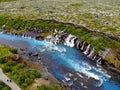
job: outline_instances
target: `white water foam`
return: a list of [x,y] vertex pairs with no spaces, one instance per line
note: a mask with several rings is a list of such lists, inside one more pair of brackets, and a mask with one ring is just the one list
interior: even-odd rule
[[94,56],[94,47],[88,56],[90,58]]
[[70,34],[65,40],[64,45],[71,46],[69,47],[74,47],[74,40],[77,38],[75,36]]
[[88,45],[87,48],[87,49],[83,52],[86,56],[90,48],[90,45]]
[[83,44],[81,48],[82,51],[84,48],[85,42],[83,42]]

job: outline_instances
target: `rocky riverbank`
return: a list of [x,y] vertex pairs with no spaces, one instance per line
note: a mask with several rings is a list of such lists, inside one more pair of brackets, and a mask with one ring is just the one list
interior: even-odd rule
[[[114,67],[108,64],[106,60],[104,60],[104,56],[103,54],[101,55],[102,54],[99,55],[94,53],[94,47],[91,47],[90,44],[86,43],[86,42],[81,40],[77,37],[73,35],[72,38],[69,38],[74,40],[71,40],[71,43],[76,44],[72,46],[75,47],[78,49],[82,50],[85,55],[87,55],[88,58],[95,62],[104,66],[108,66],[107,67],[111,66],[113,69]],[[41,34],[48,33],[48,31],[42,30],[36,30],[30,31],[32,30],[27,30],[27,31],[21,34],[18,34],[16,30],[12,31],[13,32],[9,32],[6,30],[1,30],[1,33],[3,33],[11,35],[21,36],[25,37],[34,38],[38,40],[44,40],[45,37],[42,37]],[[51,37],[52,41],[51,40],[47,40],[49,41],[56,44],[64,44],[65,39],[69,36],[69,34],[62,32],[63,33],[59,35],[55,34]],[[118,69],[114,69],[115,71],[119,71]],[[68,25],[70,24],[68,23],[67,23]],[[54,32],[57,33],[57,32],[58,31]],[[61,23],[60,21],[59,23]]]
[[[100,62],[103,62],[102,58],[99,56],[98,60],[96,55],[95,53],[94,55],[94,50],[93,46],[91,50],[91,48],[89,44],[88,44],[84,41],[83,41],[76,37],[76,36],[61,32],[63,33],[59,34],[55,34],[51,36],[49,36],[44,40],[52,42],[53,40],[53,43],[58,44],[63,44],[68,46],[78,48],[76,49],[82,50],[83,53],[89,58],[91,58],[89,59],[93,61],[91,62],[95,62],[97,64],[102,65],[102,63],[99,63],[99,59],[100,60],[101,60]],[[29,45],[26,47],[24,48],[20,48],[19,50],[19,54],[20,53],[26,58],[30,59],[34,62],[39,62],[40,60],[40,62],[43,66],[47,66],[43,64],[45,64],[46,63],[41,63],[42,59],[43,61],[45,60],[44,57],[44,53],[39,53],[33,50],[34,51],[30,51],[28,50],[30,49],[26,48],[30,46]],[[43,71],[43,75],[46,80],[48,80],[48,73],[46,73],[46,71],[49,72],[46,67],[44,70],[42,67],[41,71]],[[27,38],[32,38],[30,36],[28,37],[24,37],[26,36],[22,35],[27,41]],[[17,37],[21,38],[18,36],[18,37],[16,36],[14,37],[13,35],[13,38],[19,38]],[[34,46],[33,44],[32,48]],[[1,32],[4,33],[6,32]],[[8,32],[7,34],[9,34]],[[29,39],[31,40],[33,39]],[[49,62],[48,64],[50,64]],[[36,65],[37,67],[37,64]]]
[[[41,84],[47,84],[45,83],[49,82],[49,86],[54,86],[52,87],[56,86],[60,86],[62,90],[66,90],[69,89],[70,90],[69,87],[66,86],[63,82],[59,81],[50,73],[48,69],[44,64],[42,61],[44,61],[44,59],[46,59],[44,54],[43,53],[39,53],[36,51],[31,51],[27,48],[29,45],[29,44],[25,42],[21,42],[21,45],[19,45],[20,43],[19,42],[21,41],[16,41],[18,42],[13,44],[15,44],[16,47],[17,45],[18,50],[18,54],[22,55],[24,59],[24,63],[31,67],[38,69],[41,73],[42,74],[42,78],[46,81],[45,82]],[[12,35],[16,35],[16,34],[5,32],[3,30],[3,33]],[[9,43],[11,42],[4,43],[4,41],[1,43],[5,44],[9,44],[11,47],[12,44]],[[19,62],[18,58],[17,61]],[[15,46],[12,46],[12,48],[13,47]],[[30,35],[29,37],[31,37]]]
[[[69,38],[67,39],[71,41],[68,43],[71,43],[72,47],[74,47],[80,50],[82,50],[83,53],[91,60],[93,61],[91,62],[94,62],[105,67],[106,67],[110,68],[108,69],[119,73],[120,72],[119,69],[117,69],[110,64],[105,60],[104,61],[104,56],[103,58],[104,54],[103,56],[96,54],[95,55],[94,48],[95,47],[91,47],[90,44],[86,43],[86,42],[81,40],[77,37],[73,35],[70,36],[69,34],[65,33],[61,32],[63,33],[56,35],[58,34],[54,34],[59,32],[55,31],[55,33],[50,37],[46,38],[47,40],[48,41],[49,41],[56,44],[63,44],[68,45],[64,43],[65,41],[65,39]],[[18,35],[25,37],[34,38],[38,40],[44,40],[44,37],[41,37],[41,34],[46,33],[47,33],[47,31],[39,30],[34,30],[32,31],[28,30],[24,33],[23,34],[19,34],[15,33],[18,31],[15,30],[11,32],[5,31],[7,30],[2,30],[1,32],[6,34],[15,35],[20,36]],[[29,55],[32,56],[38,56],[37,60],[38,58],[38,60],[41,59],[38,55],[39,54],[35,53],[32,55],[32,53],[28,53],[28,57]],[[23,52],[25,54],[24,50],[21,49]]]

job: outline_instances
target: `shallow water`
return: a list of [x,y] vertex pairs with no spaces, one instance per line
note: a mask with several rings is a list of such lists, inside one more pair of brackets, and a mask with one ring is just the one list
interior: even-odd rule
[[13,36],[4,34],[0,34],[0,42],[1,44],[5,44],[10,46],[20,48],[25,47],[23,48],[28,48],[28,50],[37,52],[42,53],[44,53],[43,59],[42,61],[46,66],[51,73],[59,80],[65,82],[69,87],[74,88],[77,90],[114,90],[120,90],[120,85],[116,83],[120,80],[116,81],[111,80],[111,75],[108,75],[106,70],[92,62],[80,51],[74,48],[66,46],[60,45],[55,45],[51,43],[43,41],[39,41],[34,39],[22,37],[23,36]]

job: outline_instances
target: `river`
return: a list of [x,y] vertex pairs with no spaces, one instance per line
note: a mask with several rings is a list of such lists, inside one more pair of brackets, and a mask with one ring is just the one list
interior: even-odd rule
[[12,47],[21,48],[26,48],[30,51],[37,52],[40,54],[45,55],[43,56],[42,57],[42,61],[48,69],[50,73],[51,73],[59,80],[63,82],[68,86],[75,89],[76,90],[120,90],[120,77],[115,76],[113,77],[117,77],[117,79],[110,79],[114,76],[109,74],[108,73],[108,72],[99,65],[96,64],[89,60],[88,59],[81,51],[74,48],[62,45],[55,45],[49,42],[43,41],[39,41],[35,39],[21,36],[16,36],[4,34],[1,33],[0,36],[0,44],[4,44]]

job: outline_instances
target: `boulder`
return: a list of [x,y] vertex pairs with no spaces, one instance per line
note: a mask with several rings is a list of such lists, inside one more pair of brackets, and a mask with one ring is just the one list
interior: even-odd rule
[[34,56],[38,56],[38,52],[36,52],[32,55]]
[[41,57],[38,56],[38,60],[41,60]]

